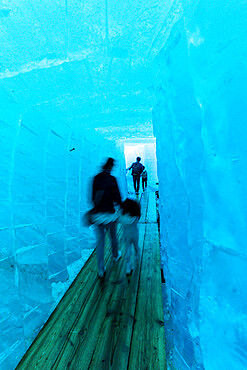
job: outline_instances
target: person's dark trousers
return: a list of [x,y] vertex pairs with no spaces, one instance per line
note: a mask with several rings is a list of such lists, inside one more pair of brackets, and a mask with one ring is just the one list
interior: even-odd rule
[[133,176],[133,180],[134,188],[136,192],[139,192],[140,182],[140,176]]
[[107,225],[98,225],[96,226],[97,238],[97,242],[96,253],[97,257],[98,271],[100,272],[104,272],[104,253],[105,239],[105,235],[106,229],[110,228],[111,240],[113,258],[118,256],[118,243],[116,233],[116,222],[112,222]]
[[147,186],[147,179],[142,178],[142,185],[143,191]]

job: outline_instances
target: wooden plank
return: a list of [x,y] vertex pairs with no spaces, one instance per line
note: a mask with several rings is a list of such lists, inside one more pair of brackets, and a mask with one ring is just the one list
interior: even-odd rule
[[[21,361],[17,368],[17,369],[28,368],[37,368],[42,369],[48,364],[53,364],[71,331],[74,327],[77,321],[77,317],[80,312],[84,302],[85,302],[95,288],[100,282],[97,276],[97,271],[96,254],[95,250],[73,283],[66,293],[53,313]],[[106,249],[105,262],[108,269],[111,262],[111,253],[109,235],[106,239]],[[118,231],[118,236],[121,235],[121,228]]]
[[[134,319],[139,278],[140,272],[141,260],[145,231],[145,225],[140,225],[139,230],[139,258],[131,276],[128,278],[125,277],[120,284],[114,287],[113,293],[109,302],[109,311],[111,314],[106,317],[103,324],[92,361],[90,365],[90,369],[113,369],[123,370],[127,369]],[[122,274],[125,272],[125,265]]]
[[86,303],[83,307],[77,321],[76,326],[70,333],[54,365],[58,369],[70,368],[79,369],[83,368],[88,369],[98,340],[100,330],[103,324],[104,319],[109,314],[108,303],[113,292],[114,287],[111,280],[114,279],[114,284],[118,284],[121,283],[120,271],[123,263],[123,258],[116,264],[114,264],[106,276],[104,280],[100,281],[100,285],[96,286],[92,293],[88,298]]
[[155,192],[151,192],[153,193],[149,193],[149,197],[147,213],[146,222],[150,223],[152,222],[156,223],[157,222],[157,218],[156,201],[156,197]]
[[75,319],[75,312],[79,311],[85,293],[84,289],[85,285],[90,291],[94,284],[94,278],[90,284],[91,273],[84,279],[82,283],[78,282],[74,284],[78,289],[76,292],[75,289],[69,289],[66,295],[59,304],[56,310],[41,331],[35,341],[26,354],[17,368],[38,368],[42,369],[44,363],[48,361],[52,362],[52,357],[56,356],[56,352],[62,344],[61,335],[63,338],[63,333],[66,335],[70,331]]
[[139,222],[139,224],[144,223],[145,223],[147,215],[148,205],[149,194],[147,193],[143,193],[141,199],[140,203],[141,207],[141,216]]
[[[162,298],[160,271],[159,245],[157,224],[153,223],[154,209],[156,214],[155,196],[145,193],[141,200],[142,210],[139,245],[143,252],[131,277],[127,279],[125,275],[126,262],[123,257],[116,265],[112,263],[109,237],[106,242],[105,260],[107,268],[107,274],[103,281],[97,278],[97,268],[95,251],[88,261],[31,347],[17,368],[22,369],[84,369],[166,369],[165,361]],[[120,242],[124,257],[124,249]],[[145,222],[150,222],[146,226]],[[151,206],[152,210],[148,211]]]
[[128,369],[132,370],[139,369],[166,369],[165,350],[164,324],[162,298],[160,270],[159,245],[158,230],[157,224],[151,223],[146,226],[145,239],[138,295],[135,318],[135,322],[133,332],[129,365]]

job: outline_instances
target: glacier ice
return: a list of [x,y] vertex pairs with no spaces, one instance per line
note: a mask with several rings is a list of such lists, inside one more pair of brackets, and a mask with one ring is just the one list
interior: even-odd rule
[[246,288],[246,257],[245,246],[246,224],[245,198],[246,186],[246,127],[245,123],[246,111],[245,107],[246,95],[245,78],[246,44],[243,36],[246,32],[246,2],[227,1],[223,4],[211,0],[188,4],[184,3],[184,18],[175,23],[166,44],[157,57],[160,68],[159,78],[156,82],[157,100],[153,113],[154,131],[157,141],[158,173],[160,184],[162,254],[174,327],[174,357],[178,368],[194,368],[217,369],[225,368],[240,369],[247,367],[246,338],[246,305],[244,295]]
[[[89,180],[98,170],[100,164],[105,156],[110,155],[116,158],[120,157],[116,171],[120,173],[125,167],[121,149],[92,129],[86,129],[81,125],[69,127],[68,123],[51,121],[33,107],[27,111],[19,106],[15,115],[13,102],[5,91],[3,95],[4,105],[0,107],[3,119],[0,123],[1,139],[1,150],[3,154],[0,177],[4,180],[1,192],[0,232],[1,240],[0,265],[0,294],[3,301],[0,310],[0,326],[5,345],[1,345],[0,367],[10,369],[14,368],[45,322],[61,297],[94,249],[95,241],[92,232],[81,224],[81,216],[90,206],[88,187]],[[120,185],[124,196],[125,186],[124,180]],[[9,110],[10,116],[3,114]]]
[[[118,159],[117,177],[122,180],[119,184],[124,195],[126,190],[124,148],[122,143],[128,139],[137,143],[139,138],[152,139],[154,132],[156,143],[161,230],[161,258],[166,280],[169,308],[173,319],[174,365],[180,369],[242,369],[247,367],[246,339],[246,253],[245,249],[246,229],[246,40],[247,1],[185,0],[108,1],[98,0],[87,2],[76,0],[65,1],[31,0],[27,3],[18,1],[3,0],[0,6],[1,37],[0,86],[0,146],[1,150],[0,173],[0,330],[0,368],[13,369],[75,276],[92,252],[95,240],[92,230],[85,229],[80,222],[83,212],[90,207],[89,196],[89,180],[97,171],[104,157],[110,155]],[[143,152],[146,161],[153,157],[153,153]]]

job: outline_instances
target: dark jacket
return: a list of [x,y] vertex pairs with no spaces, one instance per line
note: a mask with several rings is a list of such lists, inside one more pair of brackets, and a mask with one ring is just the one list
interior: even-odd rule
[[132,176],[136,177],[140,177],[141,174],[145,168],[145,166],[139,162],[135,161],[137,162],[132,163],[132,165],[128,168],[129,170],[132,169]]
[[115,213],[114,207],[114,203],[121,204],[121,198],[119,190],[117,183],[116,178],[106,171],[104,171],[95,176],[93,183],[93,202],[95,206],[95,210],[98,212],[108,212]]

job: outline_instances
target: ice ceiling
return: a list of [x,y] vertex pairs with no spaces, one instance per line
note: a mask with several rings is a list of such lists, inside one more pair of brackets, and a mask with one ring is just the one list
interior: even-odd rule
[[155,75],[155,69],[152,61],[164,44],[174,21],[179,17],[179,7],[174,0],[141,1],[123,0],[119,1],[109,0],[82,1],[78,0],[15,0],[4,0],[0,8],[0,43],[1,57],[0,72],[1,86],[16,101],[27,108],[34,105],[45,115],[49,115],[49,119],[62,119],[71,123],[80,121],[86,127],[93,127],[103,134],[113,138],[136,137],[152,137],[151,109],[154,101],[152,86]]

